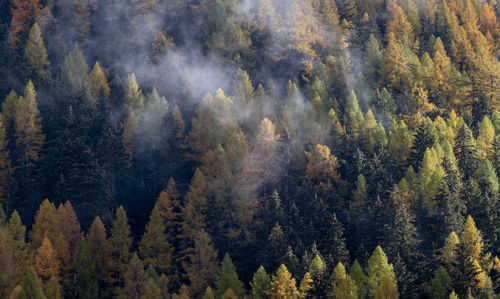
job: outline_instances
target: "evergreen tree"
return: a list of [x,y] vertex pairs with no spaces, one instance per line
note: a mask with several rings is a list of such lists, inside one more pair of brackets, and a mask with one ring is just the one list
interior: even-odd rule
[[462,197],[462,183],[459,171],[452,161],[445,157],[443,160],[443,166],[445,174],[439,190],[439,197],[441,198],[438,204],[439,211],[437,215],[442,220],[442,229],[440,230],[443,238],[453,231],[461,231],[465,220],[464,216],[467,209]]
[[237,275],[236,270],[227,252],[222,261],[220,268],[215,278],[215,282],[216,290],[214,294],[216,298],[220,298],[228,289],[232,289],[235,294],[239,297],[242,297],[245,293],[244,287],[243,283],[239,280]]
[[365,298],[366,294],[366,277],[361,266],[357,260],[356,259],[351,268],[350,278],[351,277],[355,283],[357,287],[357,292],[358,298],[362,299]]
[[102,97],[105,98],[109,97],[111,92],[105,73],[103,69],[97,61],[89,74],[89,86],[93,96],[98,99]]
[[12,250],[13,257],[12,257],[14,265],[15,271],[15,279],[13,283],[20,284],[28,268],[29,264],[27,245],[25,240],[26,238],[26,227],[22,223],[19,214],[15,210],[11,215],[10,219],[6,226],[6,235],[8,247]]
[[464,123],[458,132],[455,142],[454,152],[457,159],[459,168],[461,171],[464,180],[468,179],[476,170],[479,166],[480,161],[479,159],[479,155],[477,151],[476,142],[468,126]]

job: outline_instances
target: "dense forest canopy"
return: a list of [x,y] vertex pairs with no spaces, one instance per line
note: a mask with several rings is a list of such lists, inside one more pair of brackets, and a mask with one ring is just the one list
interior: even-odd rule
[[0,298],[283,298],[500,298],[500,206],[500,0],[2,0],[0,4]]

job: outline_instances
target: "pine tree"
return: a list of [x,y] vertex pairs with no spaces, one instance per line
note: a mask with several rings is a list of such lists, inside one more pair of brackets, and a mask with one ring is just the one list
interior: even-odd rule
[[28,62],[31,69],[31,72],[35,74],[41,79],[45,77],[47,73],[47,68],[50,63],[48,60],[44,42],[41,36],[41,31],[39,25],[36,23],[34,23],[29,32],[28,38],[26,42],[25,51],[25,56]]
[[218,269],[217,252],[214,248],[210,236],[203,229],[195,235],[194,243],[195,243],[193,255],[189,264],[185,262],[183,263],[183,267],[190,282],[189,292],[192,297],[201,297],[207,286],[210,285]]
[[253,296],[253,298],[269,298],[271,287],[271,281],[269,276],[263,266],[260,266],[257,271],[254,275],[251,282],[250,283],[252,291],[251,292]]
[[60,262],[57,258],[57,255],[50,241],[47,237],[44,237],[41,246],[37,249],[36,254],[34,258],[33,266],[41,280],[43,285],[46,287],[51,277],[55,276],[57,277],[60,273]]
[[166,221],[160,216],[160,206],[158,201],[151,213],[149,221],[146,227],[146,230],[139,245],[139,253],[147,266],[152,265],[162,273],[169,273],[172,267],[172,248],[167,239],[166,228]]
[[286,253],[287,249],[287,243],[285,239],[285,236],[282,230],[281,226],[276,223],[269,235],[267,239],[267,245],[265,251],[265,258],[268,269],[276,269],[281,264],[282,260]]
[[333,271],[331,278],[331,292],[334,298],[349,298],[354,299],[358,298],[357,289],[357,285],[355,281],[347,274],[345,268],[343,264],[339,262]]
[[222,261],[220,268],[215,278],[215,282],[216,290],[214,294],[216,298],[220,298],[228,289],[232,289],[235,294],[239,297],[242,297],[245,293],[244,287],[243,283],[239,279],[234,266],[231,259],[227,253]]
[[274,299],[283,298],[295,299],[299,298],[300,294],[296,286],[296,282],[294,278],[292,278],[286,267],[282,264],[277,271],[275,275],[273,275],[271,283],[271,287],[270,298]]
[[111,296],[111,289],[113,282],[112,274],[113,270],[112,247],[110,242],[107,238],[105,228],[99,216],[96,216],[93,221],[86,237],[87,242],[90,255],[95,264],[95,268],[96,276],[99,287],[99,297]]
[[16,270],[14,260],[13,248],[9,246],[8,237],[6,230],[2,227],[0,227],[0,268],[2,271],[2,275],[0,278],[0,296],[5,297],[9,295],[11,291],[16,285]]
[[8,148],[9,141],[6,135],[6,123],[3,121],[4,117],[0,115],[0,202],[5,204],[3,205],[8,204],[9,194],[9,189],[10,169],[9,146]]
[[21,289],[19,293],[14,297],[16,298],[23,299],[27,298],[34,299],[47,299],[43,292],[39,279],[33,267],[29,267],[24,279],[21,285]]
[[82,52],[76,43],[70,53],[66,57],[64,63],[65,78],[67,83],[71,88],[72,92],[79,92],[83,90],[88,87],[88,76],[89,68],[84,57]]

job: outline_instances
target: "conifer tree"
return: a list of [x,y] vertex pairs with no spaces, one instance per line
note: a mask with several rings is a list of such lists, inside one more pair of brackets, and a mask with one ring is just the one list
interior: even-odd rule
[[57,255],[50,241],[47,237],[44,237],[41,246],[37,249],[36,254],[34,258],[33,266],[41,280],[43,285],[46,287],[51,277],[55,276],[57,277],[60,273],[60,262],[57,258]]
[[468,126],[464,123],[458,132],[455,142],[454,152],[457,159],[459,168],[464,177],[462,179],[466,180],[474,173],[479,166],[480,161],[479,156],[476,145],[476,142]]
[[66,57],[64,62],[65,78],[67,82],[71,88],[73,92],[79,92],[87,88],[88,84],[88,76],[89,68],[81,50],[76,43]]
[[207,204],[208,188],[206,178],[198,167],[194,173],[193,177],[189,186],[189,190],[184,199],[184,206],[182,210],[183,218],[185,221],[185,228],[183,229],[187,239],[193,242],[195,234],[205,227],[205,223]]
[[12,6],[11,9],[12,17],[9,29],[9,35],[15,45],[21,40],[25,33],[31,25],[32,21],[34,21],[40,14],[42,9],[42,5],[39,0],[16,0],[11,2]]
[[169,273],[172,266],[172,248],[167,239],[165,220],[161,217],[158,203],[156,204],[151,213],[149,221],[146,227],[146,231],[143,236],[139,245],[139,252],[146,265],[151,265],[158,269],[162,273]]
[[127,264],[130,257],[130,247],[132,243],[132,240],[130,236],[130,227],[128,223],[128,219],[125,211],[121,205],[117,210],[115,214],[115,218],[112,224],[110,240],[112,247],[112,252],[114,264],[115,272],[116,270],[115,276],[118,281],[118,286],[121,287],[122,285],[122,273],[124,273]]
[[123,277],[124,283],[123,287],[119,291],[119,298],[142,298],[145,294],[145,273],[143,264],[136,254],[134,252],[131,257],[129,262],[123,273]]
[[325,254],[331,255],[331,260],[337,262],[343,262],[345,263],[349,261],[349,252],[346,247],[344,235],[344,229],[343,225],[337,218],[335,212],[332,217],[331,223],[331,227],[329,228],[327,236],[324,236],[323,242],[320,243],[324,249]]
[[44,42],[41,36],[41,31],[39,25],[35,22],[31,28],[29,32],[28,38],[26,42],[25,51],[25,55],[31,69],[31,72],[37,75],[41,80],[47,73],[47,68],[50,63],[48,60]]
[[351,268],[350,278],[351,277],[352,278],[356,285],[358,298],[363,299],[365,298],[366,294],[366,277],[361,266],[357,260],[356,259]]
[[446,299],[448,296],[450,290],[451,284],[451,279],[446,270],[444,267],[440,267],[436,273],[436,277],[432,280],[431,285],[431,294],[433,298],[440,299]]
[[492,160],[494,152],[493,145],[495,137],[495,133],[493,125],[487,115],[485,115],[479,127],[479,133],[477,139],[477,151],[480,158],[483,161],[487,159]]
[[19,298],[47,299],[43,292],[39,279],[33,267],[29,267],[24,279],[21,285],[21,289],[14,298]]
[[245,293],[244,287],[243,283],[239,279],[234,266],[231,259],[227,253],[222,261],[220,268],[215,278],[215,284],[216,290],[214,294],[216,298],[220,298],[228,289],[232,289],[235,294],[239,297],[242,297]]
[[477,202],[473,205],[472,209],[479,226],[486,237],[490,246],[493,248],[498,248],[499,236],[499,214],[500,210],[499,201],[499,192],[498,194],[499,187],[498,178],[495,170],[490,162],[486,160],[483,165],[478,171],[479,178],[478,181],[482,195]]
[[68,200],[64,204],[60,204],[57,211],[57,216],[61,232],[65,238],[68,243],[71,256],[75,254],[78,247],[79,242],[83,236],[83,232],[81,230],[80,224],[77,217],[72,205]]
[[260,266],[257,271],[254,275],[250,284],[251,286],[253,298],[269,298],[271,287],[271,281],[269,276],[263,266]]
[[368,287],[370,295],[376,298],[398,298],[398,292],[396,283],[395,276],[392,264],[389,264],[387,257],[379,245],[378,245],[369,259],[368,262],[367,274],[368,276]]
[[96,277],[99,287],[99,297],[111,296],[111,289],[113,282],[112,274],[113,270],[112,247],[110,241],[107,239],[105,226],[97,215],[92,223],[86,238],[90,255],[95,264]]
[[445,174],[439,190],[439,197],[441,198],[438,203],[438,212],[437,216],[441,219],[443,224],[442,227],[441,232],[443,239],[454,231],[462,231],[464,220],[465,222],[465,215],[467,208],[462,198],[462,183],[459,171],[456,166],[446,156],[443,160],[443,167]]
[[291,275],[288,271],[286,267],[282,264],[277,270],[275,275],[273,275],[271,283],[271,287],[270,298],[274,299],[283,298],[295,299],[299,298],[300,294],[297,288],[295,279],[291,277]]
[[26,234],[26,227],[22,223],[19,214],[15,210],[11,215],[10,219],[6,226],[6,232],[7,243],[8,247],[12,250],[13,257],[12,257],[14,265],[15,271],[15,276],[14,283],[20,284],[28,268],[29,264],[29,258],[26,241],[25,242]]
[[105,73],[103,69],[97,61],[89,74],[89,86],[93,96],[98,99],[102,97],[105,98],[109,97],[111,92]]
[[41,149],[44,143],[45,136],[42,130],[41,117],[37,105],[36,94],[33,83],[29,80],[24,93],[24,97],[19,97],[15,106],[14,119],[15,153],[16,154],[12,157],[16,159],[15,169],[17,170],[16,175],[24,189],[21,194],[29,194],[32,188],[31,183],[34,167],[42,160]]
[[49,281],[44,293],[47,298],[48,299],[62,299],[61,288],[61,287],[59,284],[58,280],[54,275]]
[[192,297],[201,297],[207,286],[210,285],[216,274],[218,269],[217,253],[214,249],[210,236],[203,229],[195,234],[193,255],[189,263],[184,262],[183,267],[190,282],[189,292]]
[[79,298],[96,298],[98,295],[98,287],[97,278],[95,270],[95,262],[92,258],[89,248],[85,239],[82,239],[79,244],[79,245],[74,262],[74,266],[76,279],[74,287],[75,295]]
[[57,211],[53,203],[52,203],[47,199],[45,199],[40,206],[40,207],[35,216],[35,220],[30,233],[31,242],[30,247],[34,250],[38,249],[42,244],[43,239],[46,237],[50,240],[53,245],[57,239],[60,233],[60,228],[57,216]]

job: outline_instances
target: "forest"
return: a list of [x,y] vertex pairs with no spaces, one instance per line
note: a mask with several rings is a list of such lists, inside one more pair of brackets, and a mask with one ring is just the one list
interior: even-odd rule
[[369,299],[425,298],[441,299],[500,298],[500,30],[500,0],[0,0],[0,298],[19,299],[106,298],[167,299],[301,299],[312,298]]

